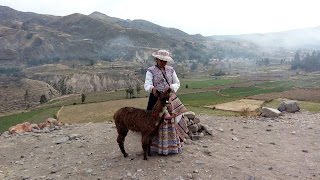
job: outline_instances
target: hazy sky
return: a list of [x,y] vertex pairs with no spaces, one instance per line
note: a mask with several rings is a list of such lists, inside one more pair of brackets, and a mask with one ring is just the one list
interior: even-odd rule
[[299,28],[320,26],[320,12],[319,8],[320,0],[160,0],[157,1],[153,0],[0,0],[0,5],[7,6],[20,11],[63,16],[75,13],[81,13],[87,15],[95,11],[98,11],[112,17],[117,17],[123,19],[143,19],[165,27],[174,27],[190,34],[201,34],[206,36],[218,34],[235,34],[258,33],[275,32]]

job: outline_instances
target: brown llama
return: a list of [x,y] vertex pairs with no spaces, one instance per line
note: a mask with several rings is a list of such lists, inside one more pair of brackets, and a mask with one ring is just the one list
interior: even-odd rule
[[124,107],[118,110],[114,115],[114,119],[118,134],[117,141],[119,145],[121,151],[126,158],[129,155],[125,152],[124,145],[124,141],[127,134],[129,130],[136,132],[140,132],[142,136],[142,146],[144,153],[144,160],[147,160],[147,152],[149,156],[151,156],[150,147],[153,138],[158,132],[160,124],[164,121],[164,112],[166,108],[169,104],[171,89],[169,89],[165,92],[159,92],[157,89],[157,93],[158,101],[154,106],[152,110],[148,110],[140,109],[132,107]]

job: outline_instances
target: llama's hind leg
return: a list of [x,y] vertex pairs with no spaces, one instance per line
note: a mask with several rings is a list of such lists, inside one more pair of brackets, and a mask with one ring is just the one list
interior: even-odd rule
[[144,160],[147,160],[147,151],[149,155],[150,146],[149,141],[149,136],[143,136],[142,139],[142,146],[144,153]]
[[118,134],[117,141],[119,145],[120,149],[124,156],[125,157],[129,156],[128,155],[125,151],[124,146],[124,141],[126,136],[128,132],[128,130],[124,130],[126,131],[118,131]]

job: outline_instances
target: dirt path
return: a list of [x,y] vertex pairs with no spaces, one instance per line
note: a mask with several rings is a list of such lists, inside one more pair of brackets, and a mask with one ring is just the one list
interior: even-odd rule
[[[142,149],[140,143],[140,135],[132,133],[128,134],[125,144],[126,149],[129,154],[128,158],[123,157],[116,142],[117,133],[113,123],[99,123],[77,124],[63,127],[63,129],[41,134],[30,133],[18,136],[13,136],[8,138],[0,137],[0,179],[178,179],[218,179],[239,179],[243,180],[264,179],[320,179],[320,114],[312,114],[305,111],[292,114],[287,114],[275,119],[260,118],[224,117],[201,115],[197,115],[203,124],[206,124],[214,128],[214,136],[205,136],[197,141],[188,140],[180,153],[175,155],[161,156],[155,154],[146,161],[143,160]],[[59,144],[55,142],[69,135],[71,139]]]

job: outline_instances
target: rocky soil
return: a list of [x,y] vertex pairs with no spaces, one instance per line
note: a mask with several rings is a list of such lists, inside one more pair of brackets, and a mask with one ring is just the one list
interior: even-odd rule
[[286,113],[274,119],[261,117],[254,118],[238,117],[228,117],[210,116],[201,114],[197,116],[203,124],[208,125],[214,129],[212,136],[207,135],[195,141],[187,140],[182,151],[178,154],[163,156],[155,154],[146,161],[143,158],[140,135],[135,133],[129,133],[126,139],[125,146],[129,156],[124,158],[121,153],[116,142],[117,132],[113,123],[95,123],[66,125],[46,133],[29,133],[11,136],[5,133],[0,136],[0,179],[175,179],[179,180],[186,179],[240,179],[244,180],[273,179],[320,179],[320,114],[313,114],[302,110],[296,113]]

